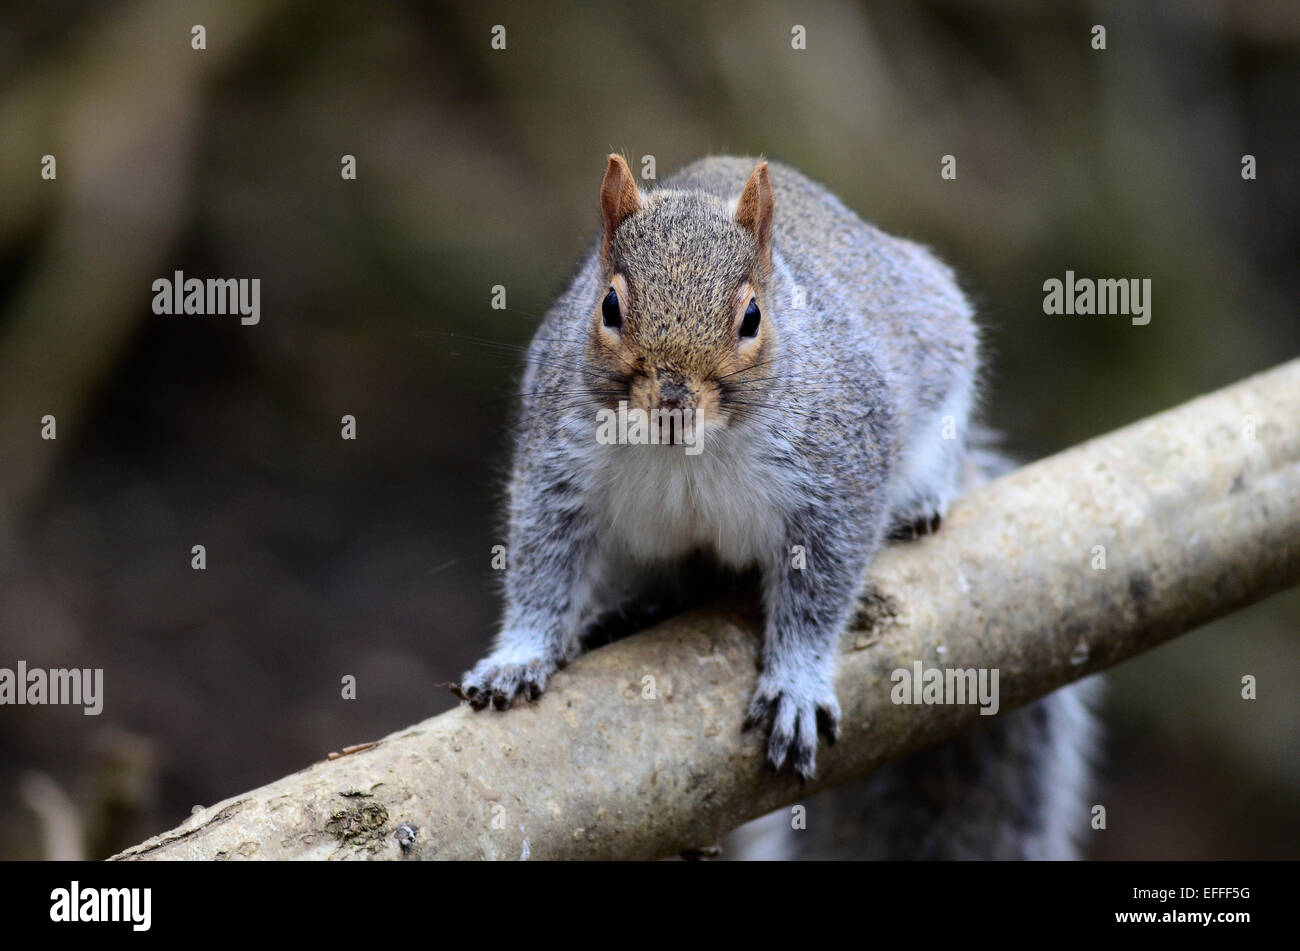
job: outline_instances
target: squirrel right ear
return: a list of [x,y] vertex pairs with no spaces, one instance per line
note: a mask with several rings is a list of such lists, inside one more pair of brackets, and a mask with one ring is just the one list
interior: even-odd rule
[[610,245],[615,232],[624,220],[641,209],[641,197],[635,180],[625,160],[619,154],[610,154],[600,194],[604,231],[602,257],[608,262]]

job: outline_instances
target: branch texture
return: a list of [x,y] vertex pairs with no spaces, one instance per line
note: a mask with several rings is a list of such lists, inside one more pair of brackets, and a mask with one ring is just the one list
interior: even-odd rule
[[[760,628],[756,606],[738,599],[693,612],[586,655],[558,674],[541,700],[502,713],[459,708],[195,814],[179,827],[120,854],[119,859],[649,858],[711,845],[736,825],[950,736],[979,719],[978,706],[893,704],[890,673],[920,660],[928,667],[998,668],[1003,712],[1300,581],[1300,359],[1016,471],[962,498],[937,535],[883,550],[870,570],[871,593],[842,641],[837,687],[844,714],[842,740],[818,753],[818,778],[807,785],[764,769],[762,737],[740,730],[756,675]],[[1096,568],[1097,545],[1105,548],[1105,568]]]

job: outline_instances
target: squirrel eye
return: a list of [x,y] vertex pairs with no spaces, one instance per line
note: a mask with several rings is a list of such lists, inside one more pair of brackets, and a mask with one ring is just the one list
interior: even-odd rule
[[757,335],[758,330],[761,317],[760,312],[755,300],[751,299],[745,311],[740,330],[741,337],[753,337]]
[[621,314],[618,296],[612,286],[603,300],[602,305],[603,326],[614,328],[621,328]]

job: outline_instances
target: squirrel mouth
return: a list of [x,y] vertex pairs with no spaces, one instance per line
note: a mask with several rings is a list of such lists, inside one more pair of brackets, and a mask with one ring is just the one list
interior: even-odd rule
[[609,444],[668,446],[686,447],[689,453],[693,448],[698,452],[704,432],[704,411],[697,406],[681,407],[656,406],[649,409],[629,404],[628,400],[620,400],[616,409],[606,408],[597,413],[597,441]]
[[689,409],[683,410],[673,408],[663,409],[651,413],[652,423],[657,421],[657,426],[660,445],[680,445],[684,443],[686,427],[689,423],[692,428],[694,424],[694,411]]

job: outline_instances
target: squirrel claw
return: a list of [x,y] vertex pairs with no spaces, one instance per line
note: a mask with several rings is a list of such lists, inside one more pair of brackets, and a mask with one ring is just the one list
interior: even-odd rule
[[799,697],[792,691],[759,687],[753,698],[743,727],[746,731],[763,723],[770,728],[766,762],[773,771],[780,772],[788,761],[801,782],[807,782],[815,774],[815,759],[819,736],[824,737],[830,746],[839,736],[840,710],[833,694],[820,700]]
[[524,662],[494,662],[489,657],[464,675],[461,683],[452,689],[453,694],[468,702],[474,710],[482,710],[490,706],[497,710],[507,710],[519,696],[530,702],[539,698],[556,666],[541,659],[536,659]]
[[905,520],[895,525],[888,533],[888,539],[895,541],[913,541],[925,536],[936,534],[942,524],[942,516],[938,511],[919,515],[909,520]]
[[834,746],[838,739],[840,734],[839,708],[832,709],[825,705],[819,705],[816,714],[816,721],[819,735],[824,738],[828,746]]

